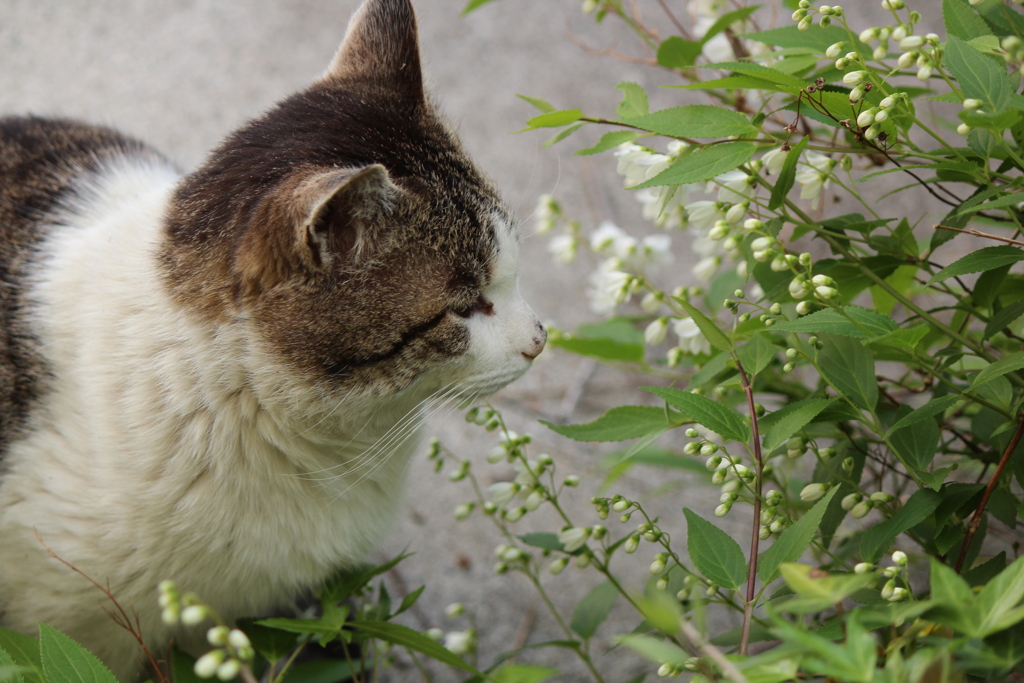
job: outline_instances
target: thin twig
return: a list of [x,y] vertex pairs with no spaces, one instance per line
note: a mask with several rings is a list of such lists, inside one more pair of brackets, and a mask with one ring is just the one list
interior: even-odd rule
[[740,361],[737,357],[736,362],[747,399],[750,413],[756,469],[753,521],[750,555],[748,565],[747,588],[741,639],[738,654],[746,656],[749,643],[750,628],[756,592],[755,587],[759,541],[761,504],[763,472],[763,464],[756,410],[751,382]]
[[146,645],[141,634],[141,623],[137,611],[132,607],[133,620],[114,596],[108,585],[105,587],[83,571],[58,555],[45,543],[37,530],[35,536],[37,540],[51,556],[76,573],[84,578],[106,595],[117,610],[118,614],[112,612],[104,606],[100,606],[113,622],[131,634],[138,643],[149,661],[161,683],[170,683],[155,658]]
[[954,568],[955,572],[959,574],[964,563],[968,548],[976,532],[980,525],[981,519],[990,496],[994,489],[1012,455],[1024,434],[1024,412],[1018,418],[1018,425],[1011,441],[1001,458],[988,484],[970,523],[961,548]]
[[692,40],[690,34],[676,17],[666,4],[664,0],[656,0],[666,14],[681,36],[687,40]]
[[724,675],[735,683],[748,683],[747,679],[734,663],[727,659],[719,649],[704,638],[691,623],[685,620],[680,620],[680,627],[685,638],[704,653],[718,665]]
[[981,232],[973,229],[963,229],[937,224],[932,229],[938,229],[957,232],[979,237],[1000,241],[1020,246],[1024,246],[1024,242],[1004,237]]

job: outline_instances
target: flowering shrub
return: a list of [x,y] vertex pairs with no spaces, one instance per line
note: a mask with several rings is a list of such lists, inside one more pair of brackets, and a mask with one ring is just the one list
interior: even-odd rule
[[[552,145],[588,125],[607,128],[598,142],[576,154],[607,154],[657,233],[640,238],[606,221],[588,233],[552,196],[541,197],[535,217],[556,263],[569,263],[587,253],[598,260],[587,289],[592,311],[606,320],[572,332],[552,330],[551,346],[651,374],[648,405],[615,407],[590,424],[546,427],[578,441],[625,441],[619,465],[626,466],[666,433],[686,436],[674,458],[701,458],[720,492],[719,506],[655,520],[640,500],[601,495],[593,497],[596,519],[571,519],[558,499],[564,487],[582,484],[557,474],[556,458],[529,455],[530,437],[513,434],[490,407],[472,409],[467,418],[502,436],[488,460],[513,462],[519,476],[483,490],[467,462],[435,443],[431,458],[458,461],[452,480],[469,480],[476,496],[455,515],[488,514],[502,535],[496,571],[524,574],[552,609],[570,649],[601,682],[591,639],[617,599],[632,604],[643,624],[619,640],[651,659],[659,676],[691,675],[692,680],[779,681],[821,678],[838,681],[991,680],[1024,675],[1024,560],[1020,557],[1024,361],[1024,278],[1014,267],[1022,259],[1024,99],[1019,93],[1024,53],[1024,16],[1001,0],[943,0],[942,4],[883,0],[885,25],[870,26],[838,6],[791,2],[792,23],[762,30],[757,9],[714,0],[690,0],[690,31],[668,3],[656,3],[679,33],[665,37],[622,0],[587,0],[582,8],[597,20],[622,20],[635,30],[652,64],[683,89],[696,90],[713,101],[652,111],[640,85],[621,82],[622,100],[612,118],[523,97],[539,110],[527,129],[559,128]],[[541,575],[571,571],[589,565],[605,577],[567,620],[554,609]],[[623,583],[611,558],[636,553],[655,579],[647,590]],[[563,527],[526,533],[512,527],[542,505],[555,510]],[[708,633],[703,615],[712,608],[743,615],[737,633]],[[714,520],[740,514],[751,529],[745,549]],[[670,267],[673,241],[695,253],[689,277]],[[919,28],[942,20],[944,36]]]

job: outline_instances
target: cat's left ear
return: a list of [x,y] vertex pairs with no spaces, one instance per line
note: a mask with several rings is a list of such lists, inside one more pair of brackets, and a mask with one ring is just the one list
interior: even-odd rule
[[408,101],[425,102],[415,15],[410,0],[365,0],[350,21],[345,37],[329,68],[321,78],[321,82],[338,85],[355,80],[386,88]]
[[325,270],[338,260],[355,263],[373,250],[374,239],[384,219],[392,212],[401,191],[391,180],[386,169],[380,163],[358,169],[339,169],[318,173],[300,182],[293,196],[296,209],[298,246],[304,261],[314,269]]

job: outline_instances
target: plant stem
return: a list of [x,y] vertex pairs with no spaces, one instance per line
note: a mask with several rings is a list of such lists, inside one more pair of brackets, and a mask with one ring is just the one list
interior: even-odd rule
[[756,594],[755,588],[759,540],[763,469],[763,462],[759,434],[756,410],[751,382],[739,359],[735,358],[748,404],[751,419],[753,442],[753,449],[756,465],[754,508],[750,553],[748,565],[747,588],[741,639],[738,653],[745,656],[748,650],[750,627]]
[[990,496],[997,484],[1006,466],[1024,434],[1024,412],[1018,417],[1018,426],[1009,444],[999,462],[972,517],[955,565],[954,570],[959,574],[963,566],[969,546],[976,532],[980,525],[981,519]]
[[1019,246],[1024,246],[1024,242],[1000,236],[990,234],[971,229],[962,229],[938,224],[932,227],[934,229],[938,229],[957,232],[989,239],[1000,241]]

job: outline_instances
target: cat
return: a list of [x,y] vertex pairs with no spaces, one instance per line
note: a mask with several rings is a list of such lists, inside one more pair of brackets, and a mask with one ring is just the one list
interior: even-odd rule
[[417,426],[427,412],[490,394],[522,375],[545,346],[546,330],[518,292],[518,228],[490,182],[476,169],[424,93],[414,12],[409,0],[366,0],[352,17],[338,53],[320,79],[229,136],[198,169],[184,176],[160,153],[112,130],[76,122],[24,116],[0,119],[0,479],[0,626],[33,634],[39,621],[60,629],[97,654],[122,682],[134,681],[142,665],[139,645],[104,614],[104,595],[48,552],[109,587],[120,603],[139,612],[142,634],[155,653],[172,641],[196,646],[204,631],[165,625],[160,618],[157,585],[167,578],[196,593],[228,619],[262,614],[317,586],[334,572],[364,558],[394,518]]

